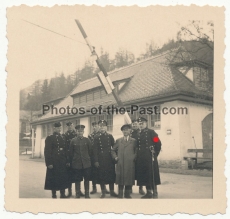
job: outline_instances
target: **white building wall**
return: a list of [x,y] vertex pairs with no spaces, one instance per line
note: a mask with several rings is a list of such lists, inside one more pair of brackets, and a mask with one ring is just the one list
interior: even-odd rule
[[[202,121],[210,112],[211,114],[212,107],[210,106],[200,104],[192,103],[181,101],[171,101],[173,102],[168,102],[161,105],[161,110],[164,106],[168,108],[174,107],[178,110],[178,107],[186,107],[188,110],[188,114],[177,113],[173,115],[168,113],[167,115],[161,114],[161,130],[155,130],[158,134],[162,142],[162,150],[159,156],[159,160],[178,160],[178,159],[182,160],[184,156],[187,156],[187,149],[195,149],[193,137],[194,137],[197,148],[203,148],[202,137]],[[170,131],[171,129],[171,134],[167,134],[167,130]]]
[[88,136],[90,133],[90,124],[91,126],[90,122],[90,118],[88,117],[82,117],[84,118],[80,118],[80,124],[85,126],[84,133],[84,137],[88,137]]
[[[177,114],[173,115],[168,114],[166,115],[161,114],[161,127],[159,130],[155,130],[161,140],[162,144],[162,150],[158,158],[160,160],[174,160],[179,159],[180,155],[180,151],[179,128],[179,118]],[[171,107],[177,107],[178,101],[174,101],[172,102],[168,102],[161,105],[161,109],[164,107],[170,108]],[[170,133],[172,134],[167,134],[167,130],[172,132]]]
[[37,125],[36,128],[36,137],[34,151],[34,157],[41,157],[41,139],[42,131],[42,127],[41,125]]
[[115,140],[123,136],[123,134],[121,130],[121,126],[125,124],[124,115],[117,114],[116,116],[114,113],[113,118],[113,132],[111,133],[113,136]]

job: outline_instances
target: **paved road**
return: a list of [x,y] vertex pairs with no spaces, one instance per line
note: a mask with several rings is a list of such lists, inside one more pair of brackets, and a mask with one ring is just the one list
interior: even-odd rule
[[[191,175],[185,175],[165,173],[161,173],[161,180],[162,184],[158,187],[159,199],[208,199],[212,198],[212,177],[206,177]],[[29,159],[29,155],[21,155],[20,158],[20,164],[19,193],[19,198],[51,198],[51,192],[43,189],[44,188],[44,184],[46,169],[44,162],[35,161],[31,159]],[[133,190],[132,198],[139,198],[142,196],[138,194],[138,187],[134,185]],[[100,188],[98,184],[98,193],[90,196],[93,198],[99,198],[100,194]],[[108,194],[106,198],[111,198]],[[74,191],[74,184],[73,186],[73,193]],[[84,188],[82,183],[82,189]],[[117,189],[117,185],[115,188]]]

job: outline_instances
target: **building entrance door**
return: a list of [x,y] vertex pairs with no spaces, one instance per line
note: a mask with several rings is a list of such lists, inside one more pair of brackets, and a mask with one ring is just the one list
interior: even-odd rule
[[[203,149],[213,149],[213,113],[210,113],[203,119],[202,124],[202,137],[203,145]],[[212,158],[212,153],[204,153],[203,156],[205,158]]]

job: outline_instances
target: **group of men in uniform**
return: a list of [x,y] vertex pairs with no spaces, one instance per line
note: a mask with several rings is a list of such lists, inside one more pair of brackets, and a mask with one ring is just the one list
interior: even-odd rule
[[[68,130],[65,134],[61,134],[61,122],[54,123],[54,130],[53,134],[47,137],[45,141],[45,147],[44,151],[47,170],[45,184],[45,190],[52,190],[52,198],[57,198],[56,191],[60,191],[60,198],[67,198],[72,196],[72,183],[75,183],[76,198],[83,196],[90,198],[89,194],[95,194],[98,191],[96,185],[99,184],[101,188],[101,194],[100,198],[105,198],[108,193],[113,197],[123,198],[123,190],[125,187],[125,198],[131,198],[132,188],[136,180],[139,187],[139,193],[143,195],[142,198],[158,198],[157,187],[160,182],[159,170],[158,166],[157,157],[161,149],[161,143],[155,131],[147,128],[147,120],[142,117],[132,121],[132,126],[128,124],[122,126],[123,137],[115,141],[112,135],[107,132],[107,121],[101,120],[97,123],[92,123],[93,133],[88,136],[88,138],[84,137],[84,125],[77,125],[74,131],[72,122],[67,123]],[[80,184],[84,179],[84,186],[85,194],[82,194]],[[118,194],[115,193],[114,188],[115,183],[119,186]],[[92,181],[92,191],[89,193],[89,182]],[[143,186],[146,186],[147,194],[143,190]],[[109,192],[105,187],[109,183]],[[68,195],[65,195],[65,191],[68,187]]]

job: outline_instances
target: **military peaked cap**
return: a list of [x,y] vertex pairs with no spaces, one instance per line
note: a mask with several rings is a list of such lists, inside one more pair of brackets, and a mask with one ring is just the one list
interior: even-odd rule
[[60,127],[61,125],[61,123],[59,122],[57,122],[52,125],[55,127]]
[[72,122],[67,122],[66,125],[69,126],[73,124]]
[[129,124],[125,124],[121,127],[121,131],[124,131],[122,130],[126,128],[131,129],[131,125]]
[[107,124],[106,120],[99,120],[98,125],[103,124],[106,126],[107,126]]
[[143,118],[144,117],[140,117],[136,120],[139,122],[147,122],[147,119]]
[[84,129],[86,127],[83,125],[77,125],[76,124],[75,129],[79,130],[80,129]]
[[92,122],[92,126],[98,125],[97,124],[97,122]]

